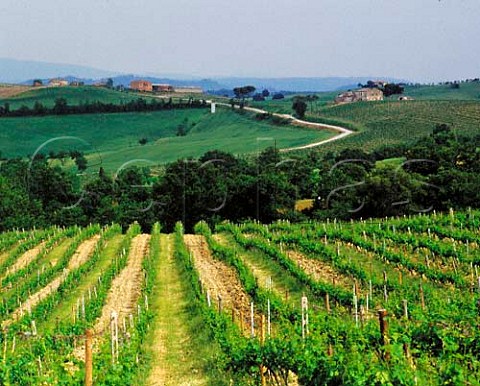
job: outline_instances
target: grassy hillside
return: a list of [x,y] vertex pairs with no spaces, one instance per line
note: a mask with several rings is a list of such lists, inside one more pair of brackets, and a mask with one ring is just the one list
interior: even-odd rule
[[[266,109],[271,112],[284,113],[293,114],[292,106],[294,95],[289,95],[283,99],[277,100],[268,100],[260,102],[250,102],[249,106]],[[320,93],[316,93],[318,100],[312,104],[308,103],[308,110],[312,109],[314,110],[332,103],[336,95],[338,95],[338,92],[324,92]]]
[[453,88],[449,85],[421,86],[406,86],[404,94],[412,97],[418,100],[465,100],[480,101],[480,82],[472,82],[468,83],[462,83],[458,89]]
[[[452,88],[451,85],[433,85],[405,86],[404,95],[412,97],[416,100],[433,100],[462,101],[476,101],[480,102],[480,82],[471,82],[467,83],[462,83],[458,89]],[[295,95],[290,95],[283,99],[279,100],[269,100],[261,102],[250,102],[251,106],[267,109],[272,112],[292,113],[292,101]],[[309,111],[313,106],[313,110],[333,104],[334,99],[341,91],[327,92],[316,93],[318,99],[312,106],[309,104]],[[387,100],[394,101],[398,100],[399,95],[393,95]]]
[[[155,163],[162,163],[175,160],[181,157],[198,156],[209,150],[218,149],[236,153],[250,153],[269,146],[288,147],[296,146],[328,138],[332,133],[281,126],[277,126],[264,122],[255,121],[248,115],[241,115],[228,109],[218,109],[216,114],[212,115],[208,110],[193,109],[185,110],[162,111],[150,113],[137,113],[53,116],[30,118],[4,118],[0,120],[0,152],[6,157],[25,156],[30,155],[40,146],[47,141],[57,137],[70,136],[81,138],[86,144],[78,140],[63,140],[53,142],[44,148],[43,152],[75,147],[87,153],[91,165],[101,163],[108,170],[114,170],[127,161],[140,158],[150,160]],[[189,133],[183,137],[176,137],[178,125],[183,125]],[[147,144],[142,146],[137,142],[142,138],[148,138]]]
[[0,98],[0,104],[9,103],[12,109],[16,109],[23,105],[25,105],[31,108],[37,101],[48,107],[53,106],[57,98],[63,98],[67,99],[69,105],[77,105],[83,102],[87,102],[100,101],[106,103],[113,103],[117,104],[138,98],[137,94],[116,91],[100,87],[86,86],[81,87],[48,87],[31,90],[10,98]]

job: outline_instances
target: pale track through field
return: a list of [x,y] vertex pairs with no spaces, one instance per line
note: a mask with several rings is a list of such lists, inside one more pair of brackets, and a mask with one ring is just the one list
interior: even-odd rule
[[46,286],[31,296],[17,309],[13,312],[10,318],[2,323],[2,326],[5,327],[20,319],[27,311],[32,309],[52,293],[57,290],[67,277],[70,272],[78,268],[82,265],[87,262],[89,258],[93,255],[95,248],[100,238],[99,234],[84,242],[79,246],[70,260],[67,267],[64,271]]
[[[235,318],[238,322],[240,312],[243,312],[243,321],[244,333],[248,334],[250,331],[250,305],[251,301],[248,295],[245,291],[239,279],[235,270],[231,267],[220,261],[213,259],[204,236],[198,235],[184,235],[185,244],[191,253],[205,293],[208,290],[211,299],[212,307],[217,307],[219,294],[222,298],[222,309],[231,313],[232,307],[235,312]],[[255,325],[258,326],[260,321],[260,316],[255,311]]]
[[160,240],[161,249],[157,272],[155,300],[152,300],[151,307],[157,315],[153,328],[152,357],[152,368],[145,385],[150,386],[160,386],[171,385],[194,386],[207,385],[208,381],[202,372],[200,364],[205,358],[199,359],[192,350],[192,338],[188,329],[189,318],[188,305],[184,284],[176,266],[173,255],[173,235],[161,235]]
[[3,84],[1,85],[0,86],[0,98],[7,98],[14,97],[20,94],[24,93],[33,89],[33,87],[20,85],[7,84]]
[[26,267],[37,258],[40,253],[44,250],[46,244],[47,243],[43,242],[38,245],[22,254],[15,262],[12,266],[8,267],[6,273],[0,279],[0,284],[7,276],[12,275],[18,271]]
[[[288,152],[308,149],[313,148],[342,139],[354,133],[354,132],[344,127],[307,121],[299,119],[289,114],[271,113],[273,116],[288,120],[291,125],[311,129],[326,130],[338,132],[338,134],[330,138],[320,141],[300,146],[279,149],[280,152]],[[244,107],[243,110],[261,114],[266,114],[270,112],[262,109],[250,107]],[[216,103],[216,105],[231,108],[231,105],[226,103]],[[235,104],[235,108],[239,109],[239,106]]]
[[144,256],[148,255],[150,235],[146,234],[142,234],[133,238],[127,260],[127,264],[113,281],[105,304],[102,309],[102,313],[95,325],[94,330],[96,334],[103,334],[110,327],[111,316],[112,312],[116,312],[118,316],[119,325],[124,318],[128,318],[130,314],[135,314],[135,307],[140,294],[143,278],[142,264]]

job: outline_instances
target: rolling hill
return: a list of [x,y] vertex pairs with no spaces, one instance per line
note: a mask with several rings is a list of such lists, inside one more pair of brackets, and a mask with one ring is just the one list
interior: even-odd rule
[[[218,108],[216,114],[211,114],[208,108],[161,111],[141,113],[92,114],[59,116],[55,115],[35,117],[13,117],[0,119],[0,151],[3,157],[25,157],[31,155],[49,140],[49,145],[42,148],[42,152],[77,149],[85,152],[91,166],[95,165],[94,171],[101,166],[110,171],[114,171],[125,162],[134,159],[146,159],[155,164],[161,164],[184,157],[197,157],[210,150],[219,149],[238,154],[253,153],[269,146],[276,146],[280,148],[299,146],[328,138],[334,134],[329,131],[321,131],[282,125],[276,125],[267,121],[256,121],[251,113],[241,114],[228,108]],[[99,100],[105,102],[119,103],[134,98],[138,98],[138,94],[123,93],[107,89],[88,87],[75,87],[36,89],[12,98],[1,101],[10,103],[12,108],[17,108],[23,105],[31,106],[36,102],[51,106],[56,98],[63,97],[72,105],[82,102]],[[176,136],[180,126],[187,132],[187,136]],[[146,139],[147,143],[142,145],[138,142],[142,139]],[[67,139],[63,137],[76,137]]]

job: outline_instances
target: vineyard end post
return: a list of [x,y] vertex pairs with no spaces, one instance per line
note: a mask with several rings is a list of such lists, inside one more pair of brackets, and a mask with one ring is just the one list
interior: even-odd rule
[[85,386],[92,386],[93,384],[93,367],[92,344],[92,332],[91,328],[86,330],[85,349]]

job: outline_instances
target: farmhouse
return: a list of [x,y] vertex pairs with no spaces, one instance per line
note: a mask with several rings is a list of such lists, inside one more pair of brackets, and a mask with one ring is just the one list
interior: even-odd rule
[[145,92],[152,92],[153,90],[152,83],[148,81],[144,80],[134,80],[130,82],[130,87],[133,91],[134,90]]
[[174,87],[168,84],[152,84],[152,90],[155,92],[174,92]]
[[348,91],[340,94],[335,98],[335,103],[339,104],[344,103],[349,103],[361,101],[378,101],[383,100],[384,96],[382,91],[376,88],[363,88],[361,89],[352,91]]
[[55,78],[56,79],[51,79],[48,84],[51,87],[59,87],[68,86],[68,81],[63,79]]

